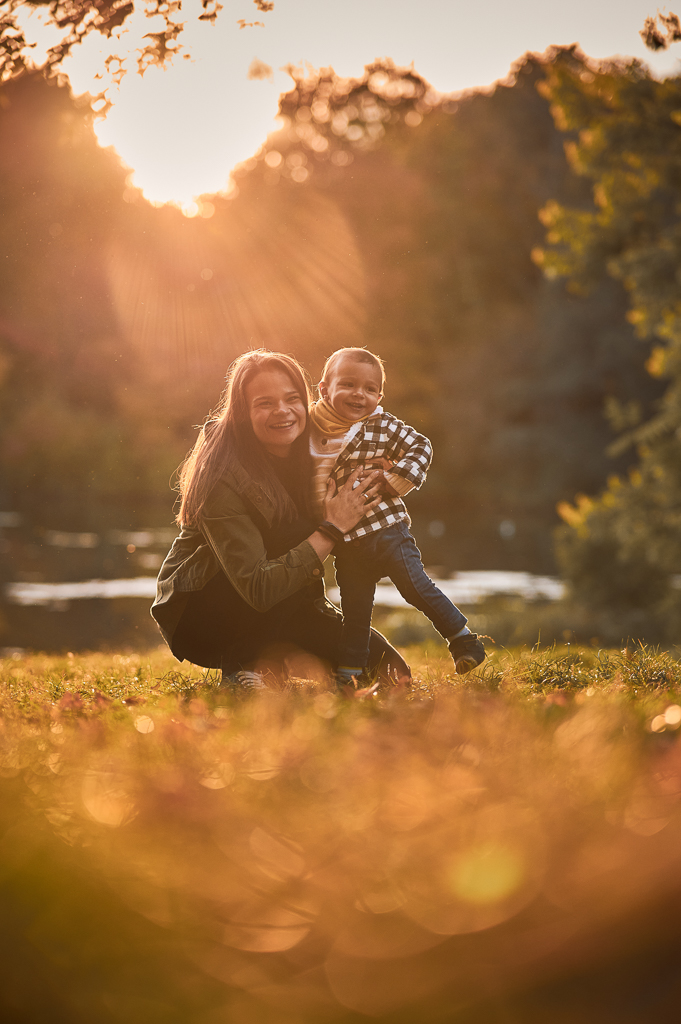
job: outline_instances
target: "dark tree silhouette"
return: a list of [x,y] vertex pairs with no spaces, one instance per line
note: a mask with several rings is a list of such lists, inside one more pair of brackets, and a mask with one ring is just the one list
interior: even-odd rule
[[[42,69],[49,72],[57,68],[70,51],[94,30],[110,39],[114,30],[123,24],[140,4],[134,0],[3,0],[0,16],[0,83],[23,73],[29,64],[31,45],[17,21],[20,9],[40,9],[47,13],[47,21],[65,32],[61,41],[49,50]],[[186,22],[177,19],[181,9],[181,0],[144,0],[143,7],[148,18],[162,17],[165,27],[159,32],[148,33],[144,38],[150,41],[138,54],[138,69],[141,74],[152,64],[164,64],[182,48],[177,45],[171,46],[181,33]],[[217,0],[201,0],[202,10],[198,20],[214,22],[224,6]],[[268,13],[275,7],[271,0],[252,0],[260,13]],[[247,27],[253,23],[244,23],[238,27]]]

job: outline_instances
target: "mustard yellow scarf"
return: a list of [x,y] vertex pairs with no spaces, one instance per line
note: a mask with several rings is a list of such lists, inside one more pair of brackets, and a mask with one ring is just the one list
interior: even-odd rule
[[369,413],[357,420],[349,420],[339,415],[325,399],[321,399],[313,405],[310,414],[311,420],[316,428],[326,437],[335,438],[343,436],[353,424],[367,418],[374,413]]

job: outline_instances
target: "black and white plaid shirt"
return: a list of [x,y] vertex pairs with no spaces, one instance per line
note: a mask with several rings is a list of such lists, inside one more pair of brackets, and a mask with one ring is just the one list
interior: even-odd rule
[[[363,421],[340,454],[330,474],[339,488],[359,465],[367,465],[382,458],[394,463],[389,473],[397,475],[417,489],[424,483],[432,457],[432,446],[427,438],[379,406],[373,414]],[[385,495],[379,505],[364,517],[345,537],[346,542],[364,536],[402,521],[410,521],[406,507],[401,497]]]

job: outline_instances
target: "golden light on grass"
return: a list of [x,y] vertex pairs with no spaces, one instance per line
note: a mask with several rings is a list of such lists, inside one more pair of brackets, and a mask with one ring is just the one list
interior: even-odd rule
[[[116,896],[132,914],[163,929],[164,966],[170,958],[192,972],[194,993],[211,980],[246,1002],[245,1018],[260,1024],[285,1018],[309,1024],[351,1012],[378,1018],[399,1013],[409,1019],[434,1019],[448,1008],[510,998],[525,986],[562,984],[572,971],[604,969],[625,945],[636,949],[655,933],[659,905],[675,905],[681,860],[681,750],[678,731],[650,732],[649,724],[657,715],[676,719],[681,689],[681,667],[670,659],[641,651],[631,657],[551,654],[502,658],[462,682],[431,656],[427,677],[416,664],[413,692],[385,690],[369,700],[343,700],[312,680],[282,681],[279,688],[240,698],[197,673],[184,676],[159,654],[150,658],[24,659],[2,663],[0,776],[6,789],[5,815],[30,815],[68,851],[74,867]],[[165,966],[152,969],[147,984],[173,987],[173,973]],[[98,933],[118,925],[104,902],[96,908]],[[24,856],[16,841],[11,852],[0,843],[0,866]],[[147,933],[130,946],[131,955],[143,957]],[[548,699],[563,678],[562,703]],[[153,732],[137,728],[144,718],[154,722]],[[579,1019],[601,1024],[588,1008]],[[666,690],[655,685],[663,663]],[[122,703],[145,694],[147,705]]]
[[82,798],[83,804],[89,815],[97,822],[115,828],[130,820],[134,813],[134,805],[125,787],[124,779],[117,773],[92,769],[85,772],[82,783]]
[[471,848],[458,857],[449,874],[450,884],[453,892],[465,902],[480,905],[496,904],[506,899],[520,887],[524,874],[524,859],[519,851],[510,846],[492,842],[487,842]]
[[256,826],[249,838],[249,846],[263,871],[276,879],[301,876],[305,870],[305,861],[300,852],[301,848],[296,844],[289,842],[284,842],[274,837],[261,828]]
[[234,919],[227,925],[223,934],[223,943],[238,949],[260,953],[269,953],[284,952],[291,949],[303,940],[310,930],[309,921],[301,914],[291,909],[265,902],[249,904],[239,908]]

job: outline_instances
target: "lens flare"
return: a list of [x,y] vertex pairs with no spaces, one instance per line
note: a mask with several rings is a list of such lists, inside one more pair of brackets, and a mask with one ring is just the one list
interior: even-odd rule
[[361,344],[365,317],[365,286],[363,269],[351,228],[334,203],[322,196],[280,197],[267,193],[228,202],[217,197],[209,203],[214,212],[208,220],[199,215],[189,220],[171,207],[154,212],[154,230],[146,231],[150,208],[132,204],[139,215],[126,221],[109,248],[108,277],[118,321],[131,346],[147,362],[151,373],[180,373],[185,388],[201,367],[219,383],[229,362],[247,347],[260,345],[293,352],[301,358],[319,360],[320,339],[332,337],[337,345]]

